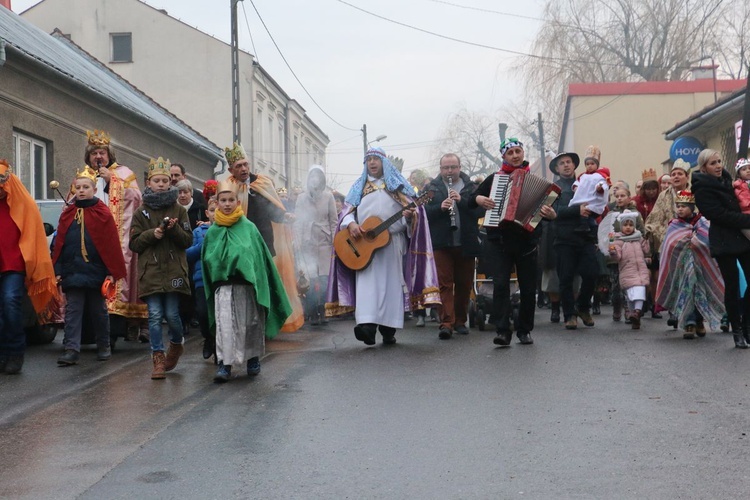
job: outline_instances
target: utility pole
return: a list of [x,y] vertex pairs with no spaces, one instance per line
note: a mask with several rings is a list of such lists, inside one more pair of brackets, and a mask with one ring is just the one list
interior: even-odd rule
[[738,158],[747,158],[748,150],[748,145],[750,137],[750,65],[748,65],[747,71],[748,69],[747,85],[744,98],[744,107],[740,141],[738,154]]
[[537,122],[538,126],[539,140],[539,144],[541,156],[540,159],[540,164],[542,171],[543,178],[546,180],[547,178],[547,172],[546,157],[544,135],[542,116],[542,112],[539,112]]
[[361,130],[363,134],[363,146],[364,152],[362,153],[366,156],[368,148],[367,133],[367,127],[364,123]]
[[237,5],[240,0],[230,0],[231,20],[231,56],[232,78],[232,109],[233,131],[233,142],[240,143],[241,139],[240,113],[239,64],[238,33],[238,28]]

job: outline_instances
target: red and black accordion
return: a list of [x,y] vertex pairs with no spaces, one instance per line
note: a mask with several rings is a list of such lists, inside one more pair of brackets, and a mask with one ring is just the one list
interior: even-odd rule
[[489,197],[495,202],[495,208],[486,211],[483,225],[487,227],[496,227],[508,223],[517,224],[530,232],[534,230],[541,219],[540,210],[542,206],[553,204],[560,192],[560,188],[552,182],[522,169],[516,169],[511,174],[495,173]]

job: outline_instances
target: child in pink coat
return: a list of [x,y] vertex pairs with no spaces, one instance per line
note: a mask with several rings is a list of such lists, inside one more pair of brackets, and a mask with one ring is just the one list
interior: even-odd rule
[[617,217],[622,231],[615,234],[615,239],[609,250],[610,255],[618,262],[620,284],[625,293],[631,315],[631,329],[639,329],[643,306],[646,296],[646,287],[650,281],[650,275],[648,267],[651,261],[649,243],[636,228],[636,221],[639,216],[638,211],[624,211]]
[[[739,202],[742,213],[746,214],[750,214],[750,160],[741,157],[737,162],[735,167],[737,173],[737,177],[733,184],[735,194]],[[741,232],[750,240],[750,229],[742,229]]]

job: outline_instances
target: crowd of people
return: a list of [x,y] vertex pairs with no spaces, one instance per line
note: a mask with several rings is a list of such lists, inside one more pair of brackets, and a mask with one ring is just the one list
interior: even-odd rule
[[[654,169],[645,169],[634,196],[626,181],[613,182],[598,147],[590,146],[583,155],[584,171],[576,175],[581,159],[575,152],[561,152],[549,163],[559,197],[538,209],[541,222],[533,227],[508,222],[486,228],[481,221],[500,201],[492,197],[497,178],[530,172],[523,143],[514,137],[502,141],[500,169],[485,178],[472,180],[461,168],[461,157],[451,152],[440,157],[438,174],[433,180],[417,170],[407,180],[380,147],[365,152],[362,173],[345,196],[328,189],[323,166],[310,166],[304,190],[276,189],[270,178],[253,172],[247,153],[237,143],[224,150],[230,175],[222,181],[208,180],[200,191],[187,178],[184,166],[159,157],[148,162],[146,188],[141,192],[134,171],[118,163],[107,133],[89,132],[83,167],[76,171],[50,253],[35,203],[4,159],[0,164],[0,372],[18,374],[23,367],[25,343],[20,311],[25,294],[38,314],[65,295],[64,351],[56,363],[66,367],[79,363],[84,326],[95,331],[96,359],[105,361],[111,358],[112,341],[120,336],[150,344],[152,359],[151,379],[160,380],[177,367],[191,323],[199,327],[204,340],[202,357],[216,361],[215,382],[227,382],[241,365],[250,377],[259,374],[266,338],[296,330],[306,321],[313,326],[325,324],[331,316],[354,315],[354,337],[366,345],[394,344],[408,312],[415,315],[418,327],[425,325],[425,307],[437,311],[439,340],[468,334],[469,306],[477,260],[482,264],[493,283],[491,320],[496,329],[495,346],[510,347],[514,330],[521,345],[532,345],[536,305],[549,301],[551,323],[563,323],[564,328],[593,327],[602,303],[612,303],[612,321],[624,320],[637,330],[645,313],[658,320],[666,310],[669,325],[682,328],[686,339],[705,336],[708,331],[731,329],[736,348],[747,348],[750,341],[750,294],[741,295],[740,283],[750,272],[750,160],[740,159],[731,175],[717,151],[703,150],[694,169],[682,160],[675,161],[669,174],[658,178]],[[518,286],[517,315],[511,299],[511,281]],[[168,342],[165,347],[162,323],[166,321]]]

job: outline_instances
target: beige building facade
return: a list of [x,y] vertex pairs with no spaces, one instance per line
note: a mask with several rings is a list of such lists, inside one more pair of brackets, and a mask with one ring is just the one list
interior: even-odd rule
[[559,151],[575,151],[581,156],[589,145],[598,145],[602,152],[602,165],[610,168],[612,180],[623,179],[633,186],[640,177],[643,170],[652,168],[659,172],[667,172],[668,166],[670,145],[664,141],[664,133],[678,122],[731,93],[745,86],[745,80],[722,80],[705,79],[692,81],[570,84],[560,139]]
[[54,199],[58,195],[47,188],[50,180],[58,180],[63,190],[74,180],[76,171],[84,166],[84,151],[87,144],[86,130],[106,130],[111,136],[118,162],[128,166],[137,174],[140,187],[150,158],[160,156],[173,159],[180,158],[188,165],[194,166],[192,181],[207,179],[221,162],[221,152],[218,146],[189,127],[182,121],[83,51],[59,32],[48,34],[1,6],[0,9],[0,156],[9,160],[17,174],[36,200]]
[[[44,0],[22,13],[23,17],[49,33],[56,28],[128,81],[145,92],[192,127],[220,146],[230,146],[232,141],[232,109],[230,51],[229,45],[139,0]],[[327,135],[306,115],[305,110],[280,87],[249,53],[240,51],[239,58],[240,77],[241,141],[253,161],[253,170],[270,176],[277,186],[293,187],[303,185],[309,166],[313,164],[325,165],[325,151],[329,141]]]

